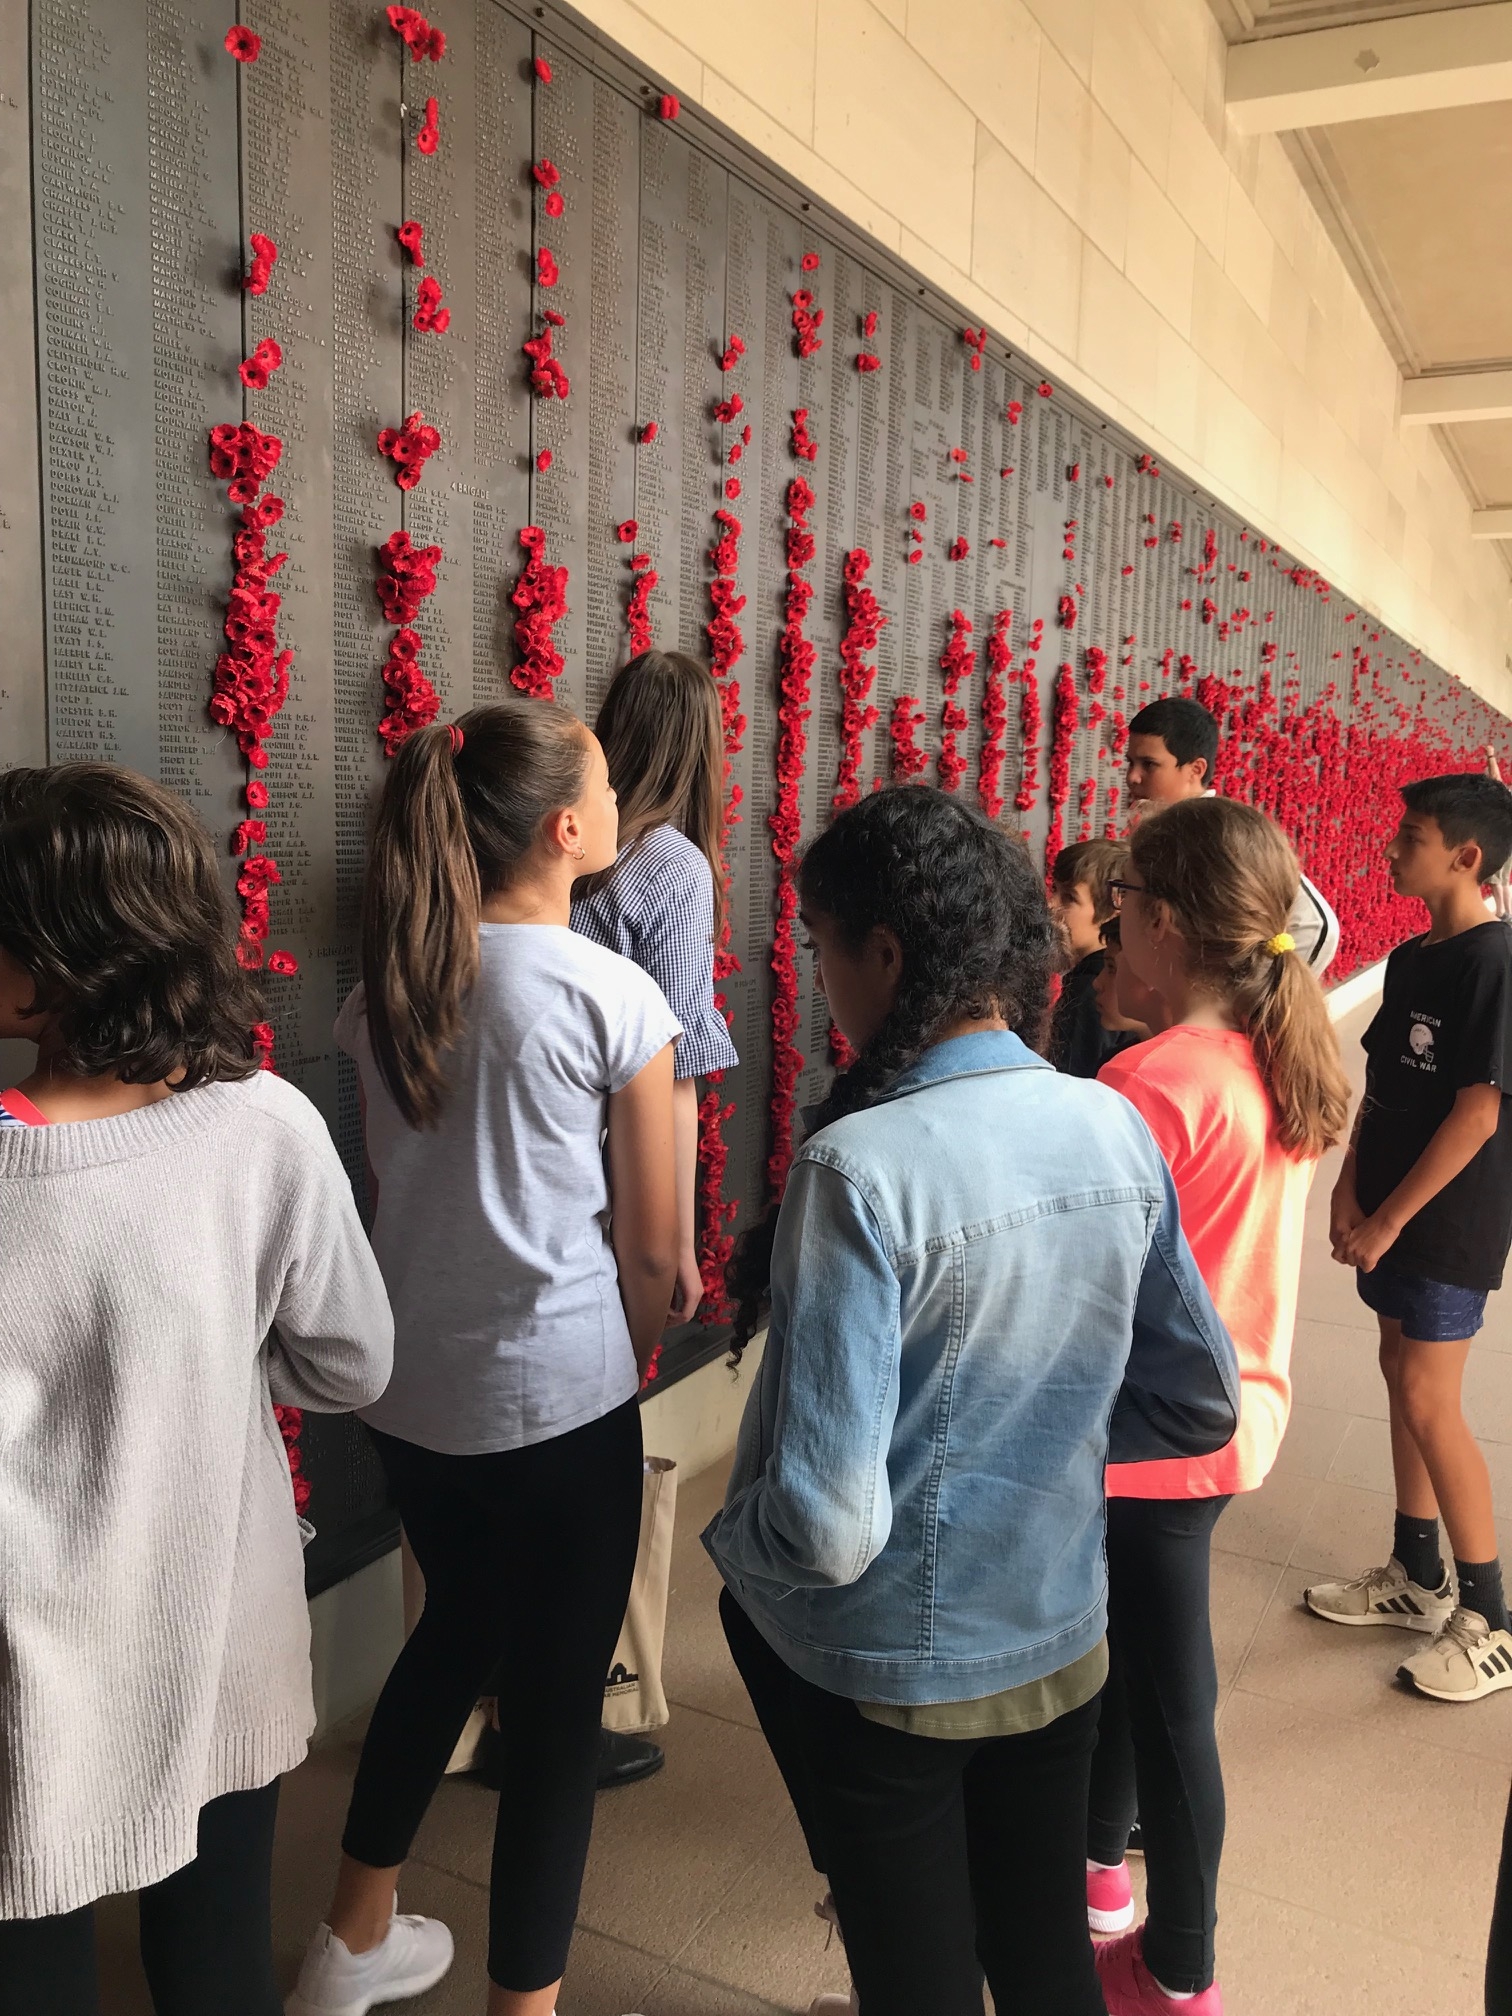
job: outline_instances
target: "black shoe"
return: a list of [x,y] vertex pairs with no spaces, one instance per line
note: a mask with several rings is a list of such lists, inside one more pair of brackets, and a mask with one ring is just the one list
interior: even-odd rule
[[1144,1852],[1140,1822],[1136,1819],[1131,1829],[1126,1847],[1126,1855],[1143,1856]]
[[662,1769],[665,1762],[665,1753],[659,1746],[642,1738],[605,1730],[601,1730],[597,1786],[601,1790],[627,1785],[649,1777]]

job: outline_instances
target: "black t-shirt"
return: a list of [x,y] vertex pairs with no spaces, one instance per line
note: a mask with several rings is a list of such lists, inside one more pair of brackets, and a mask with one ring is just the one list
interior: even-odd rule
[[[1512,1063],[1512,929],[1490,920],[1435,945],[1420,936],[1399,946],[1388,959],[1382,1002],[1363,1039],[1368,1061],[1364,1114],[1357,1146],[1357,1195],[1367,1215],[1379,1208],[1417,1162],[1463,1088],[1489,1083],[1506,1091]],[[1384,1259],[1396,1271],[1475,1289],[1498,1289],[1512,1236],[1512,1110],[1504,1095],[1497,1133],[1456,1176],[1411,1219]]]
[[1103,1064],[1138,1039],[1135,1032],[1106,1030],[1102,1025],[1093,986],[1104,965],[1104,953],[1100,950],[1085,956],[1065,975],[1052,1019],[1048,1051],[1049,1061],[1065,1074],[1094,1079]]

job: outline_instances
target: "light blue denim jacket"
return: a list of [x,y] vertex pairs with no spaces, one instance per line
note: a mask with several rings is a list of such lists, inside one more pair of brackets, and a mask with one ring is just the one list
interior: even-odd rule
[[821,1129],[795,1159],[777,1228],[767,1349],[746,1406],[726,1504],[703,1538],[728,1586],[783,1661],[813,1683],[848,1698],[907,1705],[977,1699],[1055,1672],[1094,1648],[1105,1630],[1104,1464],[1213,1452],[1233,1436],[1240,1397],[1234,1350],[1188,1250],[1168,1169],[1140,1114],[1113,1090],[1058,1074],[1010,1033],[986,1031],[937,1044],[871,1107]]

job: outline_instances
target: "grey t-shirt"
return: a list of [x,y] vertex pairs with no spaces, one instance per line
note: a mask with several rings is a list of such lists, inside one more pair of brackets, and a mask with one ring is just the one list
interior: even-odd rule
[[657,986],[632,962],[558,925],[482,925],[479,972],[462,1035],[448,1061],[449,1094],[438,1127],[414,1130],[401,1117],[373,1065],[361,988],[346,1001],[336,1022],[336,1042],[357,1060],[365,1096],[368,1153],[380,1188],[372,1241],[396,1317],[394,1374],[382,1399],[362,1414],[373,1427],[443,1454],[479,1454],[521,1447],[561,1435],[599,1418],[634,1395],[639,1382],[609,1237],[610,1198],[602,1145],[608,1101],[681,1031]]

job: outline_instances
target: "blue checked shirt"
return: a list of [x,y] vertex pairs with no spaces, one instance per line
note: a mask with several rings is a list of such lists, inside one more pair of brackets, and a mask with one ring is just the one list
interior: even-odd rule
[[621,853],[608,883],[592,896],[572,903],[571,927],[589,939],[632,960],[657,983],[684,1032],[676,1047],[675,1076],[681,1080],[732,1068],[740,1061],[725,1022],[713,1000],[713,884],[709,865],[702,852],[675,827],[662,824]]

